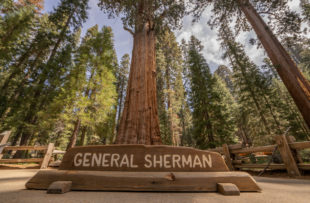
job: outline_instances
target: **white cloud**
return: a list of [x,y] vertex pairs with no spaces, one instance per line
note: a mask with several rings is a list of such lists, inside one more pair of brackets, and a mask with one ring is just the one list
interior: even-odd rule
[[[202,43],[204,47],[203,54],[210,66],[213,72],[218,66],[223,64],[229,66],[228,60],[222,60],[223,51],[220,46],[220,42],[218,39],[216,30],[211,30],[207,23],[211,16],[210,8],[208,8],[203,14],[199,22],[192,24],[192,17],[188,16],[183,19],[183,27],[181,30],[175,31],[179,43],[182,39],[189,40],[191,35],[195,35]],[[104,25],[112,27],[114,33],[115,47],[119,60],[125,53],[131,54],[133,41],[132,37],[128,32],[124,31],[121,20],[119,18],[115,19],[108,19],[106,15],[97,7],[98,0],[90,0],[89,18],[83,27],[83,33],[85,33],[88,28],[97,24],[101,27]],[[256,37],[253,31],[248,33],[243,33],[236,39],[240,42],[245,45],[245,50],[248,55],[256,64],[260,65],[264,57],[266,57],[263,50],[257,50],[255,45],[253,46],[248,43],[250,38],[256,38]],[[57,5],[58,0],[46,0],[46,11],[50,11],[53,6]],[[293,10],[298,11],[299,9],[299,4],[300,0],[293,0],[288,3]]]

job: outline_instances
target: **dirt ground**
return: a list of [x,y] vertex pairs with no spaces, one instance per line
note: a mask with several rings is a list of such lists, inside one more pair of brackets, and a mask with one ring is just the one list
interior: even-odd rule
[[8,203],[15,202],[20,203],[52,202],[70,203],[83,202],[90,203],[94,202],[121,203],[137,203],[142,202],[153,203],[183,203],[192,202],[196,203],[215,202],[244,203],[269,202],[276,203],[274,202],[304,203],[308,203],[310,198],[310,180],[281,178],[259,177],[254,177],[262,189],[262,193],[241,193],[241,196],[232,196],[228,197],[215,193],[173,193],[125,192],[70,192],[65,194],[59,195],[46,194],[46,191],[42,190],[25,190],[24,184],[39,170],[37,169],[0,169],[0,203]]

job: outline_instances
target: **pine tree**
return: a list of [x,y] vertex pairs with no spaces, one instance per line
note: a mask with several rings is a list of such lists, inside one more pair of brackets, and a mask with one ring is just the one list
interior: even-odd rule
[[300,7],[301,5],[303,15],[305,20],[307,20],[310,25],[310,5],[309,1],[305,0],[300,0]]
[[[287,52],[275,36],[271,30],[277,30],[277,34],[285,36],[288,33],[298,34],[300,31],[300,19],[297,13],[290,11],[286,1],[264,1],[234,0],[212,1],[206,0],[202,1],[194,0],[196,17],[199,17],[205,8],[213,3],[213,14],[212,19],[209,24],[213,26],[221,26],[223,21],[230,22],[235,19],[237,31],[244,30],[250,30],[247,21],[251,24],[265,50],[276,69],[283,82],[287,88],[299,109],[309,128],[310,126],[310,101],[309,97],[310,93],[310,82],[305,78]],[[268,15],[270,29],[268,26],[260,15],[260,13]]]
[[196,142],[197,147],[203,149],[216,146],[224,142],[229,143],[233,142],[235,127],[229,111],[234,107],[230,105],[233,100],[223,82],[220,82],[219,78],[212,75],[209,67],[201,53],[202,47],[199,41],[192,35],[189,45],[188,59],[187,63],[190,71],[190,93],[189,93],[191,104],[193,111],[193,132]]
[[[263,142],[265,141],[270,142],[272,139],[272,135],[277,135],[283,133],[283,128],[280,124],[273,105],[271,105],[270,98],[272,98],[274,94],[270,88],[269,82],[262,72],[258,68],[248,57],[245,53],[243,46],[235,41],[235,38],[228,25],[223,23],[220,29],[220,37],[222,41],[222,46],[226,52],[225,55],[229,60],[233,70],[233,80],[235,93],[238,100],[240,110],[239,111],[239,130],[243,129],[242,131],[246,132],[247,136],[246,141],[249,137],[253,140],[254,138],[256,142]],[[264,128],[257,127],[259,122]],[[261,138],[265,135],[264,139]]]
[[182,129],[180,121],[180,114],[182,106],[182,100],[184,100],[184,94],[185,90],[183,84],[183,66],[182,51],[176,40],[175,36],[171,31],[167,29],[162,34],[158,36],[157,51],[158,62],[157,66],[157,70],[158,88],[157,93],[159,96],[159,112],[161,128],[162,137],[164,144],[171,144],[177,146],[181,144]]
[[[47,41],[40,41],[40,46],[45,47],[42,52],[35,53],[34,65],[30,63],[25,66],[30,68],[23,80],[26,81],[31,79],[32,82],[21,90],[28,93],[25,96],[20,94],[17,100],[21,100],[22,96],[27,103],[23,105],[22,112],[19,113],[21,123],[17,128],[14,139],[17,140],[21,137],[20,145],[25,145],[33,135],[34,129],[38,121],[38,113],[45,110],[49,105],[61,92],[61,87],[68,73],[67,70],[71,65],[71,54],[74,49],[76,40],[75,39],[76,32],[86,18],[87,0],[83,1],[69,1],[63,0],[59,5],[48,17],[49,28],[55,31],[50,34],[50,30],[44,30],[36,35],[35,39],[47,36],[49,40]],[[37,44],[37,40],[29,47],[34,48]],[[31,54],[28,58],[32,58]]]
[[227,88],[232,92],[233,92],[234,88],[233,90],[232,74],[231,70],[229,68],[224,65],[221,65],[216,69],[215,74],[217,74],[225,83]]
[[[67,149],[75,146],[80,129],[82,129],[81,139],[80,144],[84,144],[87,132],[92,131],[95,135],[98,130],[102,132],[101,128],[106,127],[111,122],[110,118],[116,113],[115,107],[116,100],[115,73],[117,66],[116,61],[116,54],[114,50],[113,39],[113,34],[111,28],[107,27],[103,27],[102,32],[98,31],[98,27],[97,25],[89,29],[77,52],[76,61],[76,74],[77,78],[72,78],[78,83],[73,106],[70,107],[68,112],[74,119],[74,125],[69,143]],[[106,134],[100,134],[101,138],[111,136],[113,137],[113,127],[109,126],[110,131],[106,130]]]

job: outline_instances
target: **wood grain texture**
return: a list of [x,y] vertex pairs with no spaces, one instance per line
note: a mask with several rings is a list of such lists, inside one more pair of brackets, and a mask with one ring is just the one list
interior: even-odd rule
[[230,171],[234,171],[234,167],[232,163],[232,159],[231,157],[229,148],[227,144],[223,144],[223,153],[225,156],[225,160],[226,164],[230,170]]
[[5,145],[7,142],[11,133],[11,131],[6,131],[1,134],[0,135],[0,146],[2,145],[2,147],[0,147],[0,160],[1,159],[3,155],[2,153],[5,147],[3,145]]
[[72,186],[72,181],[57,181],[53,182],[48,188],[47,191],[48,194],[63,194],[70,191]]
[[29,159],[0,159],[0,163],[35,163],[42,162],[43,160],[43,158],[31,158]]
[[235,154],[246,153],[264,152],[272,152],[276,146],[277,145],[269,145],[267,146],[251,147],[250,148],[236,149],[231,150],[230,149],[231,153]]
[[301,156],[298,150],[292,148],[290,144],[294,143],[296,140],[294,136],[287,136],[286,139],[287,137],[287,141],[288,143],[290,148],[293,155],[293,156],[297,162],[298,163],[303,163],[302,157]]
[[238,188],[235,184],[229,183],[218,183],[217,186],[218,192],[226,196],[240,196],[240,192]]
[[308,142],[299,142],[289,143],[289,146],[293,149],[298,150],[307,149],[305,148],[310,148],[310,141],[306,141]]
[[47,148],[46,152],[41,165],[40,168],[40,169],[44,169],[48,167],[49,162],[53,153],[54,147],[54,143],[49,143],[48,147]]
[[118,133],[116,140],[116,144],[144,144],[151,145],[162,144],[160,133],[157,104],[156,89],[156,58],[155,49],[156,39],[155,32],[152,28],[152,22],[143,23],[143,27],[134,33],[132,57],[126,97],[124,104],[124,107],[120,121]]
[[282,135],[280,136],[276,136],[275,139],[277,144],[283,161],[285,165],[289,175],[294,177],[295,176],[301,176],[300,172],[299,170],[295,159],[288,144],[288,142],[286,136]]
[[4,148],[5,151],[14,150],[12,151],[27,150],[42,151],[47,149],[47,146],[8,146]]
[[[186,147],[176,147],[157,145],[159,146],[141,145],[107,145],[105,146],[95,146],[75,147],[71,149],[65,154],[59,169],[62,170],[82,170],[105,171],[129,171],[136,172],[140,171],[151,172],[155,171],[164,172],[192,172],[229,171],[223,159],[219,153],[204,151]],[[136,167],[132,168],[125,166],[119,167],[108,165],[111,162],[109,158],[107,161],[107,166],[103,167],[102,165],[91,165],[91,158],[93,154],[97,155],[101,154],[100,161],[102,160],[105,153],[110,154],[110,158],[115,154],[121,158],[125,155],[129,157],[133,157],[132,163],[136,165]],[[203,156],[211,159],[211,167],[204,162],[205,167],[191,167],[187,165],[175,164],[173,168],[173,155],[187,158],[191,155],[191,163],[194,164],[196,156],[200,157],[201,161]],[[165,156],[169,156],[166,161],[170,161],[169,163],[170,167],[159,167],[159,163],[149,168],[145,167],[146,161],[144,156],[148,155],[153,162],[153,156],[158,161],[161,156],[162,163]],[[89,159],[88,166],[84,166],[82,165],[76,166],[75,161],[77,160],[82,162],[82,157],[87,154]],[[75,159],[78,153],[80,159]]]
[[72,190],[92,190],[115,191],[204,191],[217,192],[217,183],[231,183],[236,185],[240,191],[251,192],[257,192],[261,190],[254,179],[249,174],[242,172],[174,172],[174,181],[167,179],[167,175],[169,176],[172,174],[165,172],[120,172],[98,171],[79,171],[57,170],[41,170],[31,179],[26,184],[26,189],[47,189],[52,182],[59,181],[72,181]]
[[294,62],[290,56],[272,32],[268,26],[254,8],[249,0],[238,0],[237,2],[240,8],[244,14],[248,21],[252,26],[268,55],[280,77],[283,82],[288,90],[309,128],[310,126],[310,82],[305,78]]
[[[237,164],[233,166],[236,168],[254,168],[261,169],[265,168],[268,164]],[[268,168],[269,169],[277,170],[280,169],[286,169],[286,166],[283,164],[270,164]]]

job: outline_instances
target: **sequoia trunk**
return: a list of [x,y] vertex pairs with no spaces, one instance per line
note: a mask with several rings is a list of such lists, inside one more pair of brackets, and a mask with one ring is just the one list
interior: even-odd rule
[[145,24],[143,29],[134,33],[134,43],[132,55],[132,59],[125,103],[119,127],[118,134],[116,141],[117,144],[141,144],[152,145],[161,144],[160,132],[158,115],[156,93],[156,70],[155,41],[155,33],[148,24]]
[[265,49],[268,55],[276,69],[283,82],[294,100],[309,128],[310,126],[310,86],[309,81],[307,81],[289,55],[260,16],[256,11],[248,0],[239,0],[239,4],[241,9],[252,26]]

